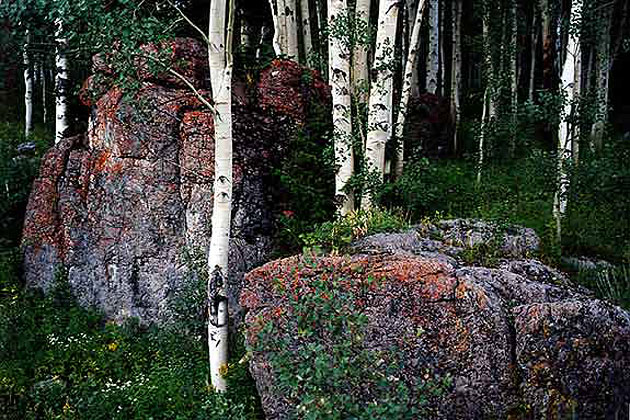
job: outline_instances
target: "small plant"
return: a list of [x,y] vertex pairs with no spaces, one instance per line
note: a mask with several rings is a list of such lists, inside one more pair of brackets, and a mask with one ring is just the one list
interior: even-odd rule
[[355,240],[374,233],[400,231],[409,228],[408,218],[399,212],[389,210],[373,209],[368,211],[363,211],[353,212],[344,217],[339,218],[331,222],[326,222],[316,227],[314,231],[310,233],[301,235],[300,237],[307,248],[324,248],[337,252],[348,246]]
[[630,268],[627,266],[622,266],[612,269],[606,269],[598,271],[596,275],[595,290],[598,296],[599,296],[625,308],[630,309]]

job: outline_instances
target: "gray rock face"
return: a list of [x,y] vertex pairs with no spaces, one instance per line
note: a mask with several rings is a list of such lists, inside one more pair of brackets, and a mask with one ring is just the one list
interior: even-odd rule
[[[533,418],[612,418],[625,410],[630,400],[630,313],[574,288],[564,275],[535,260],[521,259],[532,253],[539,240],[532,231],[509,227],[509,240],[499,242],[504,256],[512,255],[520,259],[503,259],[497,268],[465,266],[458,256],[467,244],[493,239],[484,233],[480,223],[447,222],[437,227],[445,241],[422,236],[428,230],[418,229],[406,233],[373,235],[355,243],[351,256],[296,257],[272,262],[247,274],[241,302],[248,310],[246,318],[246,338],[251,345],[258,339],[262,319],[273,323],[272,333],[282,338],[296,355],[310,343],[307,338],[297,337],[283,326],[292,325],[292,296],[313,293],[309,284],[315,280],[343,281],[345,289],[357,295],[352,307],[368,319],[361,348],[399,354],[402,371],[398,376],[410,384],[427,370],[452,379],[452,386],[441,395],[429,397],[424,418],[439,419]],[[267,418],[272,419],[292,418],[297,402],[275,388],[274,349],[254,348],[250,369],[257,383]],[[367,403],[371,397],[363,389],[350,387],[342,392]],[[411,398],[408,409],[420,406],[420,400]],[[319,341],[326,350],[334,341]],[[289,297],[282,290],[292,290]],[[382,279],[375,284],[369,279]]]
[[[134,316],[146,323],[167,317],[173,298],[194,276],[189,255],[198,255],[204,263],[211,230],[214,165],[213,116],[194,95],[168,78],[143,71],[140,65],[139,77],[145,77],[143,87],[130,99],[114,86],[96,99],[86,93],[94,102],[89,131],[85,136],[65,139],[50,150],[43,160],[39,175],[34,184],[26,214],[23,241],[25,278],[29,285],[49,289],[58,268],[65,268],[73,292],[81,303],[102,309],[108,317],[118,319]],[[238,313],[238,297],[243,274],[264,261],[270,249],[273,230],[274,208],[269,173],[288,148],[296,120],[270,106],[266,111],[246,104],[235,104],[233,108],[234,174],[229,290],[230,306]],[[174,60],[192,59],[192,66],[184,66],[199,88],[204,87],[205,46],[193,40],[175,40],[173,46]],[[95,67],[105,74],[112,71],[103,65]]]

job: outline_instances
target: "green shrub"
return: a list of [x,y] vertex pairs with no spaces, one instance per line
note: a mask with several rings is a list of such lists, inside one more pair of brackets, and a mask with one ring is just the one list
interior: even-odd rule
[[399,212],[388,210],[375,209],[367,211],[360,211],[351,213],[344,217],[340,217],[330,222],[326,222],[316,226],[312,232],[304,234],[300,236],[304,246],[310,248],[321,248],[334,251],[336,252],[342,250],[349,245],[355,240],[364,236],[376,233],[385,232],[392,232],[404,230],[409,227],[408,218]]

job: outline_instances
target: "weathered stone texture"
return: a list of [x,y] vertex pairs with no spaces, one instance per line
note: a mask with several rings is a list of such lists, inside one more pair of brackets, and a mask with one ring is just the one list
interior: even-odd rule
[[[210,242],[214,162],[213,115],[186,86],[168,72],[154,74],[148,70],[147,62],[140,60],[137,65],[142,87],[131,96],[114,86],[99,96],[102,85],[96,86],[93,79],[86,83],[83,95],[93,107],[88,132],[85,136],[64,139],[46,154],[32,192],[26,215],[23,239],[27,284],[47,289],[53,281],[56,269],[63,267],[67,272],[70,285],[80,302],[103,309],[108,317],[120,319],[134,315],[147,322],[168,317],[170,301],[191,275],[186,251],[203,256]],[[238,313],[238,296],[243,273],[264,262],[271,247],[275,211],[270,182],[270,169],[279,162],[290,144],[294,125],[302,123],[298,115],[292,115],[269,99],[266,109],[249,105],[234,105],[234,165],[233,224],[230,254],[230,301]],[[207,60],[204,46],[195,40],[179,39],[165,45],[144,47],[147,53],[167,53],[174,67],[206,95]],[[258,88],[270,99],[276,93],[299,100],[301,91],[317,91],[316,80],[307,83],[294,72],[284,76],[285,67],[301,69],[297,64],[275,64],[282,78],[290,81],[280,93],[277,86],[270,92],[263,80]],[[102,80],[113,72],[102,57],[94,57],[94,67]],[[328,91],[324,89],[320,96],[325,98]]]
[[[402,377],[410,381],[428,370],[441,377],[451,376],[453,386],[440,396],[430,397],[425,418],[446,419],[528,418],[611,418],[630,401],[630,313],[608,303],[598,300],[574,287],[565,276],[537,261],[522,258],[534,252],[538,239],[532,231],[515,228],[503,230],[497,240],[495,227],[471,221],[447,221],[428,239],[429,229],[421,227],[406,233],[374,235],[355,242],[351,256],[294,257],[269,263],[247,274],[241,302],[246,309],[247,341],[254,344],[263,319],[282,326],[292,314],[292,296],[310,293],[309,283],[315,280],[338,281],[355,296],[354,308],[368,317],[363,343],[364,348],[391,351],[394,347],[404,362]],[[250,369],[256,381],[268,420],[290,418],[296,404],[277,392],[268,352],[273,349],[258,349],[252,354]],[[492,240],[506,258],[495,268],[465,266],[459,257],[464,247]],[[360,388],[342,391],[363,398]]]

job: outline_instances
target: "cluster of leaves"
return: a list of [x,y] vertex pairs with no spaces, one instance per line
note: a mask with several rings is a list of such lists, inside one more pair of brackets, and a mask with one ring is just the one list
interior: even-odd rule
[[79,307],[70,293],[68,283],[61,276],[46,296],[34,291],[24,291],[16,281],[15,262],[5,259],[0,260],[0,351],[3,356],[0,362],[0,405],[6,418],[88,418],[92,419],[167,418],[195,419],[218,418],[250,419],[263,418],[253,382],[244,364],[236,362],[243,353],[243,346],[236,347],[229,374],[230,388],[228,393],[221,395],[213,393],[207,386],[207,350],[204,336],[190,334],[190,329],[180,327],[176,320],[164,326],[142,327],[131,320],[122,325],[106,322],[100,313]]
[[368,235],[376,233],[401,231],[409,228],[408,217],[397,211],[379,209],[375,208],[367,211],[359,211],[351,213],[344,217],[340,217],[332,221],[325,222],[316,226],[312,232],[304,234],[300,236],[304,246],[309,248],[330,250],[336,252],[344,249],[355,240]]
[[[366,330],[368,319],[355,304],[356,296],[345,288],[340,280],[325,280],[316,278],[309,282],[309,293],[299,293],[292,298],[288,314],[281,322],[268,321],[261,330],[250,351],[264,353],[274,371],[274,388],[290,405],[296,418],[313,419],[340,419],[344,418],[361,419],[384,418],[407,419],[421,418],[429,396],[441,395],[451,384],[448,378],[427,379],[420,371],[408,381],[404,379],[402,362],[398,348],[374,348],[365,344]],[[279,279],[276,285],[281,293],[286,291]]]

